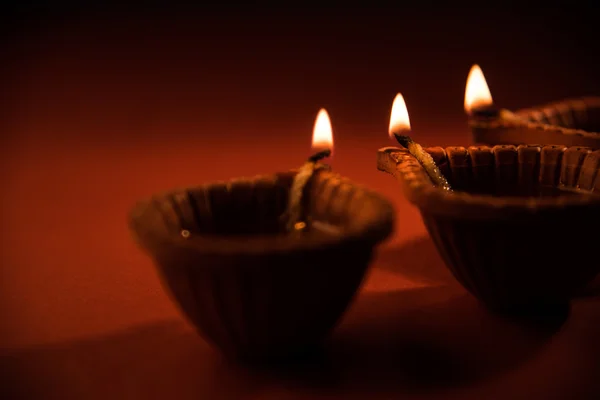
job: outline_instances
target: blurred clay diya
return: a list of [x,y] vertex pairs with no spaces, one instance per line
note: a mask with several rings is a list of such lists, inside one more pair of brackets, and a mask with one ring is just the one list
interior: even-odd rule
[[406,107],[400,94],[394,104],[389,132],[402,144],[403,148],[383,148],[378,151],[378,169],[391,174],[398,180],[411,203],[418,207],[425,225],[446,265],[463,286],[491,309],[509,313],[563,305],[580,289],[590,282],[600,270],[600,264],[594,255],[598,244],[597,226],[600,219],[600,152],[581,147],[525,145],[516,146],[510,145],[458,147],[433,147],[424,149],[399,133],[410,129]]
[[[267,361],[302,355],[321,343],[347,308],[361,283],[371,259],[374,247],[391,233],[393,226],[393,208],[388,202],[375,193],[356,185],[325,168],[314,168],[314,159],[299,171],[208,184],[157,195],[136,205],[130,215],[130,227],[138,243],[153,260],[167,292],[205,339],[229,357],[254,361]],[[301,220],[289,226],[291,195],[300,199]],[[299,186],[301,193],[299,197],[294,194]]]
[[291,235],[281,227],[280,216],[285,210],[295,173],[289,173],[207,185],[158,195],[137,205],[131,215],[131,228],[139,244],[153,259],[166,290],[205,339],[231,357],[255,359],[284,357],[298,354],[320,343],[336,323],[351,301],[363,278],[375,246],[392,232],[393,211],[391,205],[378,196],[330,172],[319,172],[306,187],[307,215],[313,222],[311,230]]
[[484,76],[479,66],[474,65],[469,73],[465,93],[465,110],[469,116],[469,123],[475,143],[491,145],[500,144],[511,144],[515,145],[531,143],[539,143],[600,148],[600,97],[585,97],[568,99],[532,108],[524,109],[514,112],[496,107],[493,102],[491,94]]

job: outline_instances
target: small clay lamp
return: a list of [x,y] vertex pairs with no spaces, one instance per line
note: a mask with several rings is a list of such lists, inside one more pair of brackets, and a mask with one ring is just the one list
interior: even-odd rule
[[568,99],[532,108],[512,112],[495,106],[489,89],[483,73],[478,65],[474,65],[469,73],[465,93],[465,110],[469,117],[469,123],[475,143],[492,145],[499,144],[511,144],[515,145],[533,143],[559,144],[569,146],[586,146],[594,148],[600,148],[600,97],[588,97]]
[[[153,260],[166,290],[203,337],[229,357],[251,361],[268,361],[299,355],[319,344],[334,326],[349,304],[362,280],[376,245],[390,234],[393,228],[393,208],[386,200],[371,191],[356,185],[325,168],[315,167],[301,186],[301,212],[290,212],[290,195],[293,184],[298,181],[298,171],[294,171],[192,187],[156,195],[135,205],[130,216],[130,227],[137,242]],[[291,225],[287,219],[292,214],[303,218]],[[333,144],[329,125],[329,142]]]
[[[592,256],[598,244],[597,225],[600,220],[600,151],[579,147],[524,145],[500,145],[492,147],[484,146],[433,148],[420,149],[433,159],[435,169],[423,164],[424,157],[417,157],[407,148],[383,148],[378,151],[378,169],[392,174],[400,183],[406,196],[419,210],[430,235],[447,266],[466,289],[490,308],[505,313],[518,313],[556,305],[564,306],[575,292],[587,284],[600,270],[600,263]],[[410,126],[407,120],[390,121],[391,136],[405,135]],[[444,180],[430,176],[436,170],[444,176]],[[393,111],[392,116],[409,115],[405,112]]]

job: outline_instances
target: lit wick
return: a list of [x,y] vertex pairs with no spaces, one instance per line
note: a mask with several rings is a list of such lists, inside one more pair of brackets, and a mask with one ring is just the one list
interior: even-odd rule
[[313,132],[312,147],[321,149],[308,158],[307,162],[302,166],[294,178],[289,194],[288,205],[286,211],[282,217],[285,222],[287,231],[290,232],[303,230],[307,227],[307,223],[304,219],[303,200],[304,189],[314,174],[321,170],[330,170],[329,165],[320,162],[324,159],[331,156],[332,152],[331,148],[333,143],[333,138],[330,120],[326,109],[321,109],[316,118]]
[[445,190],[452,190],[449,183],[437,166],[431,155],[422,148],[422,146],[412,140],[408,134],[411,130],[407,108],[403,97],[399,92],[393,102],[390,120],[389,131],[389,135],[394,137],[398,143],[407,149],[411,155],[417,159],[435,185]]
[[466,113],[475,119],[482,120],[498,119],[509,120],[521,120],[521,118],[509,110],[498,107],[494,105],[490,90],[488,86],[484,75],[478,64],[472,66],[468,76],[465,90],[464,107]]

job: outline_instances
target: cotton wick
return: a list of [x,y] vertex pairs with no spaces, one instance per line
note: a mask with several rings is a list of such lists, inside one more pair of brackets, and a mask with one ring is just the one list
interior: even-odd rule
[[434,184],[445,190],[450,191],[452,190],[451,186],[438,167],[430,154],[423,149],[422,146],[412,140],[410,136],[394,133],[394,136],[398,143],[407,149],[411,155],[413,155],[420,163]]
[[471,111],[470,116],[476,119],[488,120],[493,119],[499,119],[507,121],[524,122],[528,119],[520,116],[507,109],[497,107],[493,104],[490,105],[488,105],[475,108]]
[[317,163],[323,159],[328,157],[331,156],[331,149],[325,149],[323,150],[318,152],[308,158],[307,162]]
[[488,119],[497,118],[500,114],[500,109],[491,103],[490,105],[487,105],[474,108],[470,113],[473,116],[477,118],[484,118]]
[[331,149],[326,149],[318,152],[309,157],[307,161],[300,169],[294,178],[290,191],[289,196],[287,209],[282,216],[286,226],[286,231],[291,232],[306,229],[306,223],[303,219],[304,211],[302,205],[304,189],[309,181],[317,171],[324,169],[329,169],[328,165],[319,162],[331,155]]

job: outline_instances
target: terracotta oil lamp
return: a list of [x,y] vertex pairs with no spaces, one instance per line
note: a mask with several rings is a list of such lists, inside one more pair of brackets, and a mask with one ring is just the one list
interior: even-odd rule
[[300,355],[317,345],[325,338],[349,305],[362,281],[376,245],[390,234],[393,228],[393,208],[388,202],[374,192],[354,184],[322,165],[319,161],[330,154],[333,141],[329,119],[322,116],[315,126],[313,145],[328,144],[328,149],[319,149],[300,170],[215,183],[210,183],[155,195],[137,204],[130,213],[130,227],[137,242],[153,261],[167,291],[183,313],[205,339],[229,357],[250,361],[268,361]]
[[[589,256],[597,247],[597,225],[600,220],[600,151],[587,148],[556,145],[520,145],[430,147],[424,149],[413,145],[379,149],[377,168],[391,174],[398,180],[406,196],[419,210],[429,233],[445,263],[462,285],[491,309],[505,313],[521,313],[567,303],[577,290],[585,286],[600,271],[600,263]],[[389,133],[405,144],[410,125],[406,110],[393,110]],[[406,107],[403,101],[394,103],[394,107]]]
[[508,144],[517,145],[531,143],[553,144],[569,146],[578,146],[600,148],[600,97],[587,97],[567,99],[531,108],[519,110],[515,112],[495,106],[485,78],[481,69],[478,65],[474,65],[469,73],[465,93],[465,110],[469,118],[469,123],[475,143],[492,145],[499,144]]

